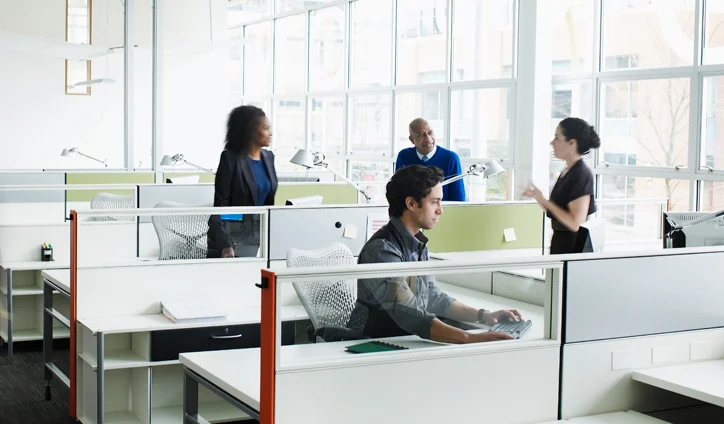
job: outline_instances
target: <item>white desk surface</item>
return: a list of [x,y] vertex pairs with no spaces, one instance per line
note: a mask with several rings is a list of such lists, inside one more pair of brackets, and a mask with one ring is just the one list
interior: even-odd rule
[[41,271],[41,276],[46,279],[53,283],[59,288],[65,291],[65,293],[70,293],[70,269],[55,269],[51,270]]
[[572,424],[664,424],[667,422],[633,411],[626,411],[588,416],[556,421],[551,421],[539,424],[569,423]]
[[632,376],[634,380],[718,406],[724,408],[724,364],[724,360],[713,360],[715,361],[695,362],[678,365],[633,371]]
[[[533,322],[531,326],[521,338],[521,340],[538,340],[543,339],[544,334],[545,314],[544,307],[531,304],[503,297],[456,286],[451,284],[438,282],[438,286],[445,292],[459,301],[467,305],[488,310],[509,309],[515,309],[519,311],[524,319],[529,319]],[[483,324],[477,324],[482,329],[487,329],[491,327]]]
[[[140,332],[145,331],[157,331],[181,329],[216,326],[254,324],[259,323],[261,318],[261,307],[245,307],[240,309],[235,313],[222,320],[197,321],[182,323],[174,323],[160,313],[144,315],[82,318],[77,320],[94,334],[100,332],[107,334]],[[308,315],[302,305],[282,306],[281,320],[286,321],[308,319]]]
[[57,269],[62,269],[70,267],[69,261],[63,260],[58,261],[26,261],[4,262],[0,262],[0,268],[13,270],[14,271]]
[[503,258],[526,257],[542,256],[542,248],[527,248],[525,249],[510,249],[488,250],[471,251],[451,252],[444,252],[438,253],[430,252],[429,255],[431,259],[449,260],[474,260],[490,258]]
[[213,384],[259,412],[260,396],[260,348],[247,349],[199,352],[193,353],[183,353],[179,355],[179,360],[184,366],[205,378]]

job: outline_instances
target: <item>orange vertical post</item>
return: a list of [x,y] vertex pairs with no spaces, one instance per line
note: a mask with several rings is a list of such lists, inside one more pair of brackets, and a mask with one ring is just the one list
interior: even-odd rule
[[260,356],[260,424],[275,424],[275,395],[276,335],[276,287],[275,274],[268,270],[261,270],[261,284],[257,285],[262,290],[261,297]]
[[76,210],[70,210],[70,299],[70,369],[69,373],[70,387],[70,416],[77,419],[76,412],[76,336],[77,304],[77,258],[78,251],[77,247],[78,237],[78,222]]

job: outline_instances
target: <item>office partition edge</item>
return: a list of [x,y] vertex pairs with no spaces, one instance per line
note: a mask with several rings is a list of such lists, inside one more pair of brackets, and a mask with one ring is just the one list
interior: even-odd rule
[[261,283],[256,285],[262,290],[261,297],[260,358],[260,413],[259,420],[260,424],[275,424],[275,392],[277,348],[279,344],[277,339],[276,280],[275,273],[268,270],[261,270]]
[[76,403],[77,399],[76,392],[76,348],[77,314],[77,292],[76,288],[77,284],[78,223],[78,218],[76,210],[71,210],[69,217],[71,221],[70,228],[70,290],[71,294],[70,307],[70,403],[70,417],[76,419]]

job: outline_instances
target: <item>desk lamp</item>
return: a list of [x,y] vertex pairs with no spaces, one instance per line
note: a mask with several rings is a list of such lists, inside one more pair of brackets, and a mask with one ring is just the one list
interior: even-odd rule
[[478,163],[474,164],[466,171],[460,174],[447,179],[442,182],[443,186],[451,183],[470,175],[480,176],[482,171],[482,176],[486,179],[500,174],[505,172],[505,170],[495,159],[485,163],[486,164]]
[[69,157],[76,154],[90,159],[98,162],[104,164],[105,167],[107,167],[106,160],[101,160],[83,153],[79,151],[78,147],[73,147],[69,149],[65,148],[62,151],[61,156],[65,157]]
[[303,149],[299,149],[297,153],[291,158],[290,162],[294,164],[302,166],[308,169],[317,166],[323,167],[336,176],[354,188],[364,196],[367,203],[371,200],[370,196],[360,187],[352,181],[330,167],[325,161],[325,156],[322,154],[317,152],[313,152]]
[[216,174],[213,170],[199,166],[184,159],[183,154],[176,154],[172,156],[168,155],[164,155],[160,164],[162,166],[174,166],[179,163],[186,164],[203,171],[213,174]]
[[671,230],[665,234],[665,248],[673,248],[673,238],[674,234],[684,229],[719,217],[724,215],[724,210],[721,210],[681,224],[675,223],[671,218],[667,216],[666,219],[671,227]]

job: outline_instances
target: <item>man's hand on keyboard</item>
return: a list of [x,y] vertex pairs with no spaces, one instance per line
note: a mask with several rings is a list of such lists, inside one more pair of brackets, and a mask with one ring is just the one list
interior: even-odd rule
[[522,316],[518,311],[513,309],[514,310],[509,310],[487,311],[483,313],[483,322],[486,324],[491,325],[495,324],[499,322],[510,321],[522,321]]
[[469,334],[470,342],[474,343],[481,342],[488,342],[493,341],[510,340],[514,338],[509,334],[500,332],[488,331],[489,332]]

